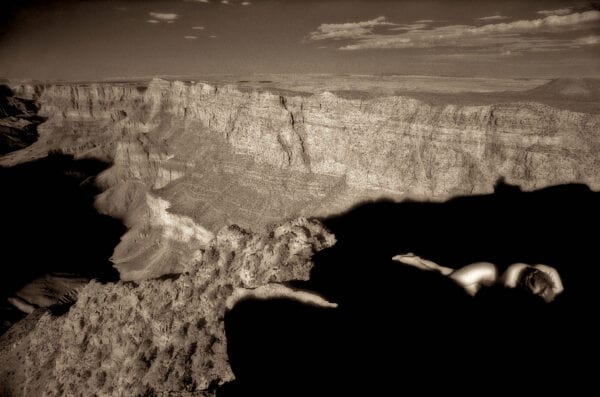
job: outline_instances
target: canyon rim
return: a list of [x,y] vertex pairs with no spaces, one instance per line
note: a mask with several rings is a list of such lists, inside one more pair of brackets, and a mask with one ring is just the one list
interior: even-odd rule
[[[332,395],[352,391],[385,393],[415,386],[429,392],[463,390],[462,375],[478,390],[492,384],[510,391],[520,381],[528,381],[527,389],[547,390],[550,381],[583,388],[591,378],[574,354],[597,345],[589,316],[575,314],[575,308],[590,312],[598,305],[593,286],[598,272],[593,248],[600,200],[600,9],[596,2],[541,1],[535,4],[485,1],[471,7],[468,2],[364,1],[64,1],[42,4],[37,1],[6,3],[0,33],[0,172],[3,219],[2,334],[0,338],[0,396],[51,395]],[[392,255],[411,251],[454,268],[484,260],[504,269],[513,263],[543,263],[559,270],[566,290],[551,304],[502,287],[470,297],[449,280],[393,265]],[[537,359],[517,360],[534,346]],[[569,367],[578,369],[579,381],[566,375]]]

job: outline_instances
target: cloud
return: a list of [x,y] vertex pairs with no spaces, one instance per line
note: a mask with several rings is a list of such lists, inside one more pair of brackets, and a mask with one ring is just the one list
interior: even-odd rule
[[169,23],[169,22],[173,22],[180,17],[179,16],[179,15],[175,13],[166,13],[154,12],[150,12],[149,15],[154,19],[152,20],[156,20]]
[[421,19],[423,20],[418,20],[414,22],[417,23],[423,23],[427,24],[435,22],[435,20],[429,19]]
[[221,0],[222,5],[223,4],[227,4],[225,5],[229,4],[229,1],[227,0]]
[[198,36],[191,35],[187,35],[183,37],[186,39],[194,40],[198,38]]
[[550,10],[545,10],[537,11],[538,14],[546,16],[556,15],[563,16],[561,15],[566,15],[571,13],[571,9],[569,8],[560,8],[562,9]]
[[203,26],[193,26],[192,29],[195,30],[203,30],[206,28]]
[[152,19],[145,21],[148,23],[154,24],[158,24],[160,22],[157,20]]
[[248,6],[252,4],[252,3],[248,1],[245,1],[240,4],[243,6]]
[[[573,44],[573,40],[565,39],[561,33],[589,28],[593,22],[600,22],[600,11],[594,10],[563,15],[551,15],[541,18],[500,23],[490,23],[478,26],[474,25],[449,25],[426,28],[421,24],[404,25],[388,22],[384,16],[367,21],[335,24],[323,24],[306,36],[310,41],[341,40],[348,42],[341,46],[341,50],[432,48],[438,47],[459,48],[472,51],[482,47],[491,52],[494,47],[514,52],[525,51],[549,51],[567,47]],[[381,27],[388,27],[387,31],[382,31]]]
[[498,15],[491,15],[493,16],[488,16],[484,17],[476,18],[476,20],[486,21],[495,20],[499,20],[508,18],[506,16]]
[[203,3],[207,4],[205,3],[210,3],[210,1],[208,0],[184,0],[184,2],[192,2]]
[[370,35],[376,27],[395,25],[386,21],[384,15],[371,20],[338,24],[322,24],[314,31],[309,34],[308,38],[313,41],[320,40],[325,40],[329,39],[334,40],[350,39],[355,38],[361,38]]
[[420,30],[428,26],[428,23],[413,23],[411,24],[403,24],[393,25],[396,26],[388,29],[390,31],[411,31]]
[[217,38],[217,36],[215,35],[211,35],[208,37],[213,38]]
[[592,36],[582,37],[577,39],[572,42],[576,45],[593,45],[600,44],[600,35],[590,35]]

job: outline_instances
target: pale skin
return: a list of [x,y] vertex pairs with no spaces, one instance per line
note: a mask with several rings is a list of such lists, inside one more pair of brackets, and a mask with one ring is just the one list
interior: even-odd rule
[[263,300],[272,299],[281,299],[283,298],[297,301],[301,303],[324,308],[337,308],[338,304],[330,302],[318,295],[312,292],[303,290],[293,289],[281,284],[274,283],[252,288],[245,288],[239,287],[234,289],[233,293],[227,299],[226,306],[229,311],[240,301],[248,299],[259,299]]
[[[427,271],[434,271],[450,278],[458,285],[462,287],[467,293],[473,296],[483,287],[499,284],[509,288],[516,288],[520,273],[527,268],[534,268],[547,274],[551,279],[553,283],[551,296],[543,298],[548,302],[564,290],[561,278],[557,270],[549,266],[540,264],[534,265],[530,265],[522,263],[517,263],[510,265],[504,273],[499,276],[497,267],[493,263],[487,262],[478,262],[470,264],[458,269],[442,266],[432,261],[417,256],[411,253],[397,255],[392,258],[395,261]],[[536,294],[539,292],[532,289],[532,293]]]

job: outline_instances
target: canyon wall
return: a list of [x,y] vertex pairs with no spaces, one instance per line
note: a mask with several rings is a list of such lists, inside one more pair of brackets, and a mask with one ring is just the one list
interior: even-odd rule
[[13,85],[18,95],[39,101],[42,115],[49,119],[38,127],[40,138],[34,145],[0,159],[2,165],[15,164],[44,156],[54,149],[81,157],[97,157],[115,163],[97,179],[105,191],[96,199],[99,211],[122,219],[129,228],[112,257],[124,280],[137,280],[177,272],[200,255],[202,248],[222,226],[234,224],[259,230],[268,224],[300,216],[324,216],[345,210],[361,201],[378,197],[441,200],[460,194],[490,193],[499,177],[526,190],[570,182],[586,183],[593,189],[600,189],[600,133],[600,115],[575,112],[532,102],[501,103],[481,106],[435,105],[408,97],[397,96],[345,99],[328,92],[312,95],[240,90],[235,87],[153,79],[148,85],[121,83],[42,85]]

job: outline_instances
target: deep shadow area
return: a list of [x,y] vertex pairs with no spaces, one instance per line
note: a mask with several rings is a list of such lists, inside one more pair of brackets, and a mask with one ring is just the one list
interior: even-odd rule
[[[494,194],[456,198],[444,203],[402,202],[381,201],[363,204],[342,215],[322,220],[339,240],[335,246],[316,255],[311,281],[295,285],[315,291],[340,304],[336,310],[317,309],[285,301],[247,301],[237,306],[226,317],[229,356],[237,380],[220,388],[219,396],[260,395],[415,395],[450,393],[485,395],[491,390],[510,393],[554,391],[558,386],[567,386],[572,391],[592,385],[592,368],[586,368],[585,359],[595,359],[598,343],[594,317],[597,311],[599,270],[596,250],[600,195],[581,185],[556,186],[533,192],[522,192],[516,187],[500,184]],[[472,299],[450,281],[438,275],[424,272],[390,261],[394,254],[411,252],[450,267],[458,267],[477,261],[492,261],[502,269],[514,262],[544,263],[559,269],[566,291],[549,305],[530,295],[502,288],[489,288]]]
[[[100,192],[94,182],[96,176],[110,165],[99,160],[74,160],[72,156],[54,153],[43,159],[7,168],[0,168],[0,184],[2,191],[0,198],[0,207],[2,219],[2,241],[0,255],[0,291],[2,302],[25,284],[43,275],[53,273],[66,273],[106,281],[118,279],[118,273],[109,261],[114,248],[125,231],[124,225],[115,219],[98,213],[93,206],[95,196]],[[1,311],[3,322],[15,313],[9,309]]]

